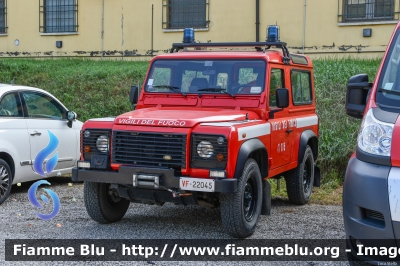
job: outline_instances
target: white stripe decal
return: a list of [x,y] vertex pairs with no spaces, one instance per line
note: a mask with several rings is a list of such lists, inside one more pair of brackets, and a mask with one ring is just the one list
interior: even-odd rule
[[[269,123],[265,123],[267,124],[262,124],[246,127],[242,127],[238,129],[238,136],[239,140],[241,140],[253,138],[265,135],[269,135],[271,131],[271,128]],[[245,134],[245,137],[243,137],[244,135],[242,134]]]
[[214,126],[229,127],[237,125],[245,124],[248,123],[261,122],[261,120],[249,120],[247,121],[241,120],[239,121],[221,122],[210,122],[202,123],[199,125],[206,126]]
[[319,124],[318,123],[318,116],[314,115],[312,116],[311,116],[300,118],[296,118],[296,127],[299,128],[311,126]]
[[391,216],[392,220],[395,221],[399,222],[400,220],[400,172],[400,168],[392,167],[389,174],[388,181],[388,187],[389,201]]

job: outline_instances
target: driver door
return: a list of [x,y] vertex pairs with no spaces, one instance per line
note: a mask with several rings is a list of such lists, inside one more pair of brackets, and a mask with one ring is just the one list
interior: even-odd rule
[[[24,102],[24,106],[26,115],[26,122],[30,141],[31,151],[32,169],[39,152],[48,147],[49,151],[44,161],[43,165],[58,152],[58,160],[54,170],[58,172],[64,170],[71,168],[76,165],[78,150],[78,137],[74,127],[71,128],[67,126],[66,112],[65,108],[51,96],[40,92],[32,91],[22,91],[21,95]],[[50,132],[55,135],[59,145],[50,150],[48,146],[50,143]],[[56,173],[51,174],[53,177]],[[50,173],[46,173],[49,177]]]

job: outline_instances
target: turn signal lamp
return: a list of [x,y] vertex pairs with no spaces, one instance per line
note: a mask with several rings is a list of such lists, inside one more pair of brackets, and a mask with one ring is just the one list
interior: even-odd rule
[[218,154],[217,156],[217,160],[220,162],[224,160],[224,155],[222,154]]
[[83,150],[85,153],[89,153],[91,151],[90,146],[84,146]]

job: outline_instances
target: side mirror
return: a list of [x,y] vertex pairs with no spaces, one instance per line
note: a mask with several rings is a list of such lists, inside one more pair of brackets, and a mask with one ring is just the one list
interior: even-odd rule
[[289,106],[289,93],[288,89],[284,88],[280,88],[276,90],[276,104],[278,108],[285,108]]
[[75,112],[71,111],[67,111],[67,118],[68,122],[67,123],[68,127],[72,128],[70,127],[72,127],[72,122],[77,118],[77,114]]
[[345,105],[346,113],[350,116],[361,119],[364,113],[369,92],[372,87],[372,83],[369,83],[368,80],[369,79],[367,74],[359,74],[350,78],[347,85],[346,97],[346,101]]
[[136,86],[131,86],[130,95],[130,103],[131,101],[132,105],[136,105],[138,101],[139,92],[139,88]]

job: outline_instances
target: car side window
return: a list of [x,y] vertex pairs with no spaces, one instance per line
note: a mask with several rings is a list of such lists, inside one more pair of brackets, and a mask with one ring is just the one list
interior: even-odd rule
[[22,92],[22,94],[25,104],[27,112],[27,117],[38,118],[44,118],[61,120],[66,118],[66,114],[64,108],[57,102],[51,97],[47,95],[35,92],[25,91],[27,92]]
[[292,92],[294,106],[295,105],[311,104],[312,102],[311,81],[311,74],[309,71],[297,70],[292,70],[291,74]]
[[284,70],[282,69],[271,69],[270,76],[270,84],[269,103],[270,107],[276,107],[276,89],[285,87],[284,86]]
[[0,103],[0,116],[3,117],[22,117],[23,115],[21,105],[19,99],[18,93],[14,92],[12,93],[7,94],[1,98]]

